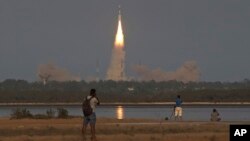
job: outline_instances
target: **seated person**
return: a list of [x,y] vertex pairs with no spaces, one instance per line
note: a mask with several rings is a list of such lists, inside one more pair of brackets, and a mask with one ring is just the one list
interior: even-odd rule
[[217,110],[215,109],[214,108],[211,114],[211,119],[209,120],[214,121],[220,121],[221,119],[219,116],[219,114]]

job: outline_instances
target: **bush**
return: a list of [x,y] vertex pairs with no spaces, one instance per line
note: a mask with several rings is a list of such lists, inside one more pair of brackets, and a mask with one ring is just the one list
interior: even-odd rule
[[56,111],[52,109],[50,109],[46,111],[47,117],[50,118],[54,118],[55,116]]
[[57,109],[58,113],[57,118],[69,118],[68,111],[66,109],[62,108],[59,108]]
[[18,108],[13,110],[11,115],[11,119],[15,119],[28,118],[32,118],[33,116],[30,112],[30,111],[25,108],[24,109]]
[[[18,109],[14,109],[11,114],[11,118],[9,119],[21,119],[25,118],[38,119],[48,119],[55,118],[56,111],[52,109],[47,110],[46,113],[47,114],[38,114],[32,115],[29,110],[25,109],[27,108],[20,109],[22,108],[16,108]],[[57,118],[67,118],[72,117],[74,116],[69,116],[68,111],[66,109],[62,108],[58,108],[57,111],[58,113]]]

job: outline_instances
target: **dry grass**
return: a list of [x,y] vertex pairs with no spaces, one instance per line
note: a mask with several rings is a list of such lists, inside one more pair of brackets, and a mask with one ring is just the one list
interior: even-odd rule
[[[121,134],[117,134],[119,135],[110,135],[112,136],[104,135],[98,135],[97,138],[98,141],[184,141],[182,140],[189,141],[228,141],[228,135],[226,134],[185,134],[177,135],[179,134],[174,134],[163,136],[159,134],[139,134],[132,136]],[[43,136],[34,136],[20,135],[22,136],[14,137],[4,137],[0,139],[2,141],[83,141],[83,140],[82,136],[76,135],[75,136],[71,135],[67,135]],[[89,138],[85,138],[86,141],[90,140]]]
[[[229,129],[229,123],[225,122],[218,123],[204,122],[169,122],[171,121],[160,122],[155,120],[135,119],[120,120],[105,118],[100,118],[97,123],[97,137],[99,141],[139,141],[137,140],[146,141],[212,141],[229,141],[228,135]],[[12,120],[1,118],[0,121],[0,141],[82,141],[81,128],[82,119],[78,118],[68,119],[60,119],[38,120],[23,119],[21,120]],[[87,139],[87,140],[91,140],[89,138],[89,129]]]

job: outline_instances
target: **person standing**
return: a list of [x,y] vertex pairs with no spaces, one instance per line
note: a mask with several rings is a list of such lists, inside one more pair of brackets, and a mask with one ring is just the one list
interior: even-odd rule
[[91,129],[91,140],[95,140],[96,138],[95,133],[96,117],[95,111],[96,107],[96,105],[100,105],[100,102],[97,96],[96,95],[96,90],[91,88],[90,93],[85,99],[83,103],[83,110],[84,116],[83,121],[82,134],[85,135],[88,124],[90,125]]
[[175,110],[175,120],[182,120],[182,104],[183,100],[182,102],[180,95],[178,95],[175,102],[176,103],[175,107],[176,105]]

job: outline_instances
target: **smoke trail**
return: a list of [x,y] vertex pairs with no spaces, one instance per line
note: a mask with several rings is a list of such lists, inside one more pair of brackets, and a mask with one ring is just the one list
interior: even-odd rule
[[139,80],[148,81],[153,80],[158,81],[162,81],[175,80],[185,82],[194,81],[198,81],[200,77],[200,71],[195,61],[187,61],[179,68],[175,71],[166,71],[162,70],[159,68],[151,70],[147,66],[141,65],[139,65],[133,66],[133,70],[138,74],[139,78]]
[[112,55],[110,65],[107,72],[107,78],[105,79],[110,80],[118,81],[121,80],[126,80],[126,77],[124,73],[124,67],[125,51],[122,49],[124,48],[113,48],[112,53]]
[[106,79],[109,80],[119,81],[120,80],[126,80],[126,77],[124,72],[125,68],[124,63],[125,58],[124,43],[124,37],[122,27],[121,17],[121,13],[119,9],[118,22],[118,24],[117,31],[114,44],[114,47],[112,51],[112,55],[110,65],[107,71]]
[[38,70],[37,74],[40,79],[46,83],[46,81],[51,80],[63,82],[61,81],[80,81],[80,77],[79,76],[75,76],[70,73],[70,72],[65,69],[59,67],[54,64],[50,63],[46,64],[41,64],[38,66]]

